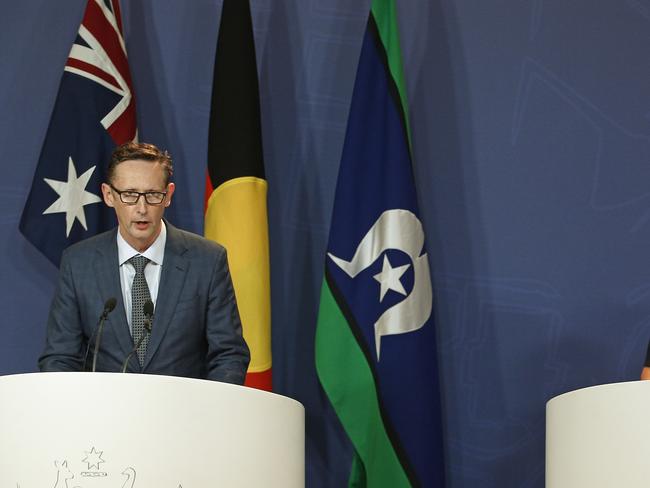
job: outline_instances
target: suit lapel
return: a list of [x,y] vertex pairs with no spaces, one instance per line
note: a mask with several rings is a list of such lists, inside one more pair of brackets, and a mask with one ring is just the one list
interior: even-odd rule
[[[101,296],[105,299],[112,297],[116,298],[117,302],[115,310],[109,315],[105,329],[110,329],[115,334],[122,349],[123,355],[126,358],[133,348],[133,343],[127,320],[123,301],[123,297],[120,280],[116,235],[117,230],[106,234],[106,238],[100,242],[96,249],[97,253],[97,258],[93,264],[98,281]],[[105,333],[111,333],[106,330]],[[138,363],[136,359],[135,364]]]
[[167,237],[164,259],[157,297],[151,337],[147,348],[147,352],[143,368],[145,370],[159,347],[169,327],[189,268],[189,264],[184,255],[187,249],[182,233],[166,221]]

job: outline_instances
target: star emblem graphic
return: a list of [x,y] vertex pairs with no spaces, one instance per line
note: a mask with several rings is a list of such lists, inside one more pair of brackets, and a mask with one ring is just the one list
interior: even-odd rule
[[408,264],[393,268],[388,259],[387,255],[384,256],[382,271],[372,277],[380,283],[380,302],[382,302],[388,290],[392,290],[406,296],[406,292],[400,280],[401,277],[411,265]]
[[101,457],[104,451],[96,451],[94,447],[92,447],[90,452],[84,451],[86,453],[86,457],[81,461],[88,464],[88,471],[94,467],[98,470],[100,469],[100,464],[105,462]]
[[85,190],[89,180],[97,166],[92,166],[85,172],[81,176],[77,177],[77,171],[71,157],[69,157],[68,174],[67,181],[60,181],[44,178],[45,182],[58,193],[59,198],[43,212],[43,214],[62,213],[66,213],[66,237],[69,237],[70,232],[76,218],[86,231],[87,229],[84,207],[86,205],[102,202],[100,197]]

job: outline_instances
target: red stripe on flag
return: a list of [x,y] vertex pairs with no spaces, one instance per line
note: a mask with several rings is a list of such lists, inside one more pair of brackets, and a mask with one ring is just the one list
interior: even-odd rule
[[101,39],[102,47],[106,52],[114,65],[126,82],[132,93],[132,83],[126,55],[120,42],[121,33],[118,33],[105,16],[103,11],[95,2],[91,0],[88,4],[84,15],[83,24],[91,33],[97,39]]
[[120,32],[123,33],[123,27],[121,19],[121,11],[120,4],[119,0],[111,0],[111,3],[115,18]]
[[131,97],[129,104],[126,109],[107,129],[107,131],[111,136],[114,142],[118,145],[134,140],[136,136],[136,119],[135,102],[133,97]]
[[256,373],[247,373],[245,381],[245,386],[272,392],[272,369],[270,369],[265,371]]
[[209,173],[206,169],[205,187],[204,200],[204,215],[207,211],[209,198],[211,197],[212,193],[214,190]]
[[113,76],[91,64],[79,60],[74,58],[68,58],[66,65],[67,66],[75,68],[93,75],[105,81],[112,86],[117,90],[122,90],[118,83]]

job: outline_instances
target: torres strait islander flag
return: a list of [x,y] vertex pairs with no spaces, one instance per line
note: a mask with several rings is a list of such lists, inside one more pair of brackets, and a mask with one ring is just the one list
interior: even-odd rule
[[206,181],[205,236],[222,244],[226,249],[245,339],[251,351],[251,359],[245,384],[257,388],[272,391],[271,365],[270,284],[267,206],[267,183],[265,179],[262,146],[259,95],[255,51],[250,8],[248,0],[225,0],[223,4],[215,63],[209,134],[208,159],[208,173]]
[[100,186],[105,177],[105,169],[114,146],[136,139],[136,116],[132,85],[123,38],[119,4],[118,0],[88,0],[82,22],[66,63],[49,125],[19,227],[22,233],[51,261],[58,267],[62,251],[70,244],[115,226],[115,214],[102,203]]
[[354,487],[389,488],[418,486],[443,488],[444,484],[441,419],[435,330],[432,311],[432,287],[423,227],[419,218],[411,160],[408,112],[394,0],[373,0],[363,41],[352,99],[335,197],[316,334],[316,366],[319,379],[355,450],[349,484]]

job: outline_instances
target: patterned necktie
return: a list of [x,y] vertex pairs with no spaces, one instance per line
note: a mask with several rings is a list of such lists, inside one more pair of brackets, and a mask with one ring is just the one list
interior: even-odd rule
[[151,299],[150,292],[144,274],[144,269],[150,260],[143,256],[137,255],[128,260],[134,267],[136,271],[131,290],[132,298],[132,335],[135,346],[144,335],[145,337],[137,351],[137,355],[141,366],[144,364],[149,337],[144,328],[145,318],[143,308],[146,301]]

